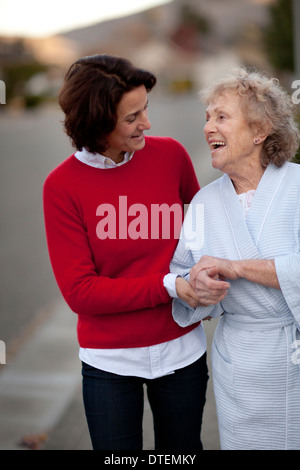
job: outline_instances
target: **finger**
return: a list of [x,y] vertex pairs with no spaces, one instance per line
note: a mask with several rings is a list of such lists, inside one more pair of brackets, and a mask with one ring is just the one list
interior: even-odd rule
[[202,304],[208,305],[212,305],[216,304],[220,302],[227,296],[228,292],[228,290],[222,291],[223,292],[217,291],[212,291],[200,289],[195,291],[198,297],[198,302]]
[[208,266],[205,268],[201,268],[201,269],[193,267],[191,273],[190,271],[190,276],[189,280],[194,289],[196,287],[195,286],[198,281],[202,282],[202,279],[204,284],[211,278],[218,274],[216,267],[208,267]]
[[221,275],[218,270],[216,266],[214,266],[206,269],[207,275],[213,279],[225,282],[225,283],[229,284],[228,281],[225,280],[224,276]]
[[[191,268],[190,273],[190,279],[193,278],[197,277],[200,273],[206,270],[214,268],[216,269],[216,267],[211,264],[202,264],[198,263]],[[217,274],[217,271],[216,272]]]
[[230,283],[226,281],[216,280],[209,277],[207,277],[207,279],[196,280],[194,286],[193,286],[196,291],[201,289],[206,290],[212,292],[219,293],[220,295],[220,291],[227,291],[230,287]]

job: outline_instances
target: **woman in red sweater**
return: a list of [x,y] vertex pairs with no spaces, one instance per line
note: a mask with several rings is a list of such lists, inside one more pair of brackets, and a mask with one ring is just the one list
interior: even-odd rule
[[189,203],[199,187],[190,158],[181,144],[171,138],[145,137],[143,132],[150,129],[148,117],[148,95],[157,80],[150,72],[139,69],[126,60],[106,55],[83,57],[70,67],[59,97],[59,103],[65,114],[65,129],[77,151],[50,173],[44,184],[44,209],[48,247],[53,270],[59,287],[68,305],[78,316],[78,336],[83,377],[83,397],[93,448],[109,450],[142,450],[143,383],[147,385],[147,391],[154,418],[155,448],[160,451],[198,450],[202,448],[200,434],[207,379],[205,335],[201,323],[187,328],[180,328],[172,319],[172,297],[178,296],[191,305],[197,306],[195,294],[187,282],[180,278],[176,279],[177,292],[173,292],[174,280],[169,273],[169,264],[178,241],[184,205]]

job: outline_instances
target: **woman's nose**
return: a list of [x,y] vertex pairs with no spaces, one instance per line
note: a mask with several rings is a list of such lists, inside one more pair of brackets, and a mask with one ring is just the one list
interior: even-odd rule
[[148,118],[148,113],[147,111],[143,113],[141,120],[139,124],[139,127],[146,130],[151,128],[151,126],[150,122]]
[[205,125],[204,128],[204,132],[206,135],[209,134],[209,133],[214,131],[214,127],[215,127],[213,122],[210,118],[210,120],[207,120]]

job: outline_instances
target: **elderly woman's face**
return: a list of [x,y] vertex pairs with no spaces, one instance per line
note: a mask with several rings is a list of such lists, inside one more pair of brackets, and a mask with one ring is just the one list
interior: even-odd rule
[[144,85],[142,85],[124,94],[117,108],[117,121],[115,129],[107,136],[108,149],[103,153],[116,162],[122,161],[125,152],[131,152],[142,149],[145,144],[144,131],[150,129],[151,127],[148,117],[148,98],[146,89]]
[[245,165],[250,164],[253,158],[258,158],[254,141],[255,137],[248,124],[242,111],[241,104],[241,98],[236,92],[228,91],[216,96],[210,101],[206,111],[206,124],[204,128],[205,136],[211,151],[212,161],[212,166],[217,169],[229,174],[236,172],[245,167]]

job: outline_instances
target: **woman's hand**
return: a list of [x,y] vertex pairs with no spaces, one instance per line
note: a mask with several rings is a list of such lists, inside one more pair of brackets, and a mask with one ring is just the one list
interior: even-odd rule
[[180,276],[176,278],[176,289],[178,297],[189,305],[193,308],[198,308],[199,304],[198,298],[193,288],[190,283],[181,277]]
[[190,275],[190,281],[196,292],[199,296],[198,290],[201,293],[203,289],[212,289],[212,294],[216,294],[217,285],[211,282],[206,278],[210,277],[216,281],[214,282],[219,282],[221,287],[225,279],[234,280],[241,278],[245,279],[251,282],[257,283],[271,288],[280,289],[280,287],[276,272],[274,259],[257,259],[235,260],[230,260],[208,256],[202,256],[199,261],[192,269]]
[[[223,300],[227,294],[230,287],[229,283],[222,279],[229,276],[221,276],[219,270],[221,265],[217,266],[217,258],[202,256],[198,263],[194,265],[190,272],[190,282],[197,296],[199,304],[207,306],[216,304]],[[228,265],[227,269],[230,269]],[[226,269],[223,270],[225,273]]]
[[197,272],[199,267],[202,271],[202,269],[206,269],[210,267],[216,268],[217,272],[215,275],[215,279],[223,280],[224,281],[227,279],[234,280],[242,277],[241,268],[242,266],[240,261],[235,261],[216,257],[208,256],[202,256],[199,261],[194,267],[198,267]]

